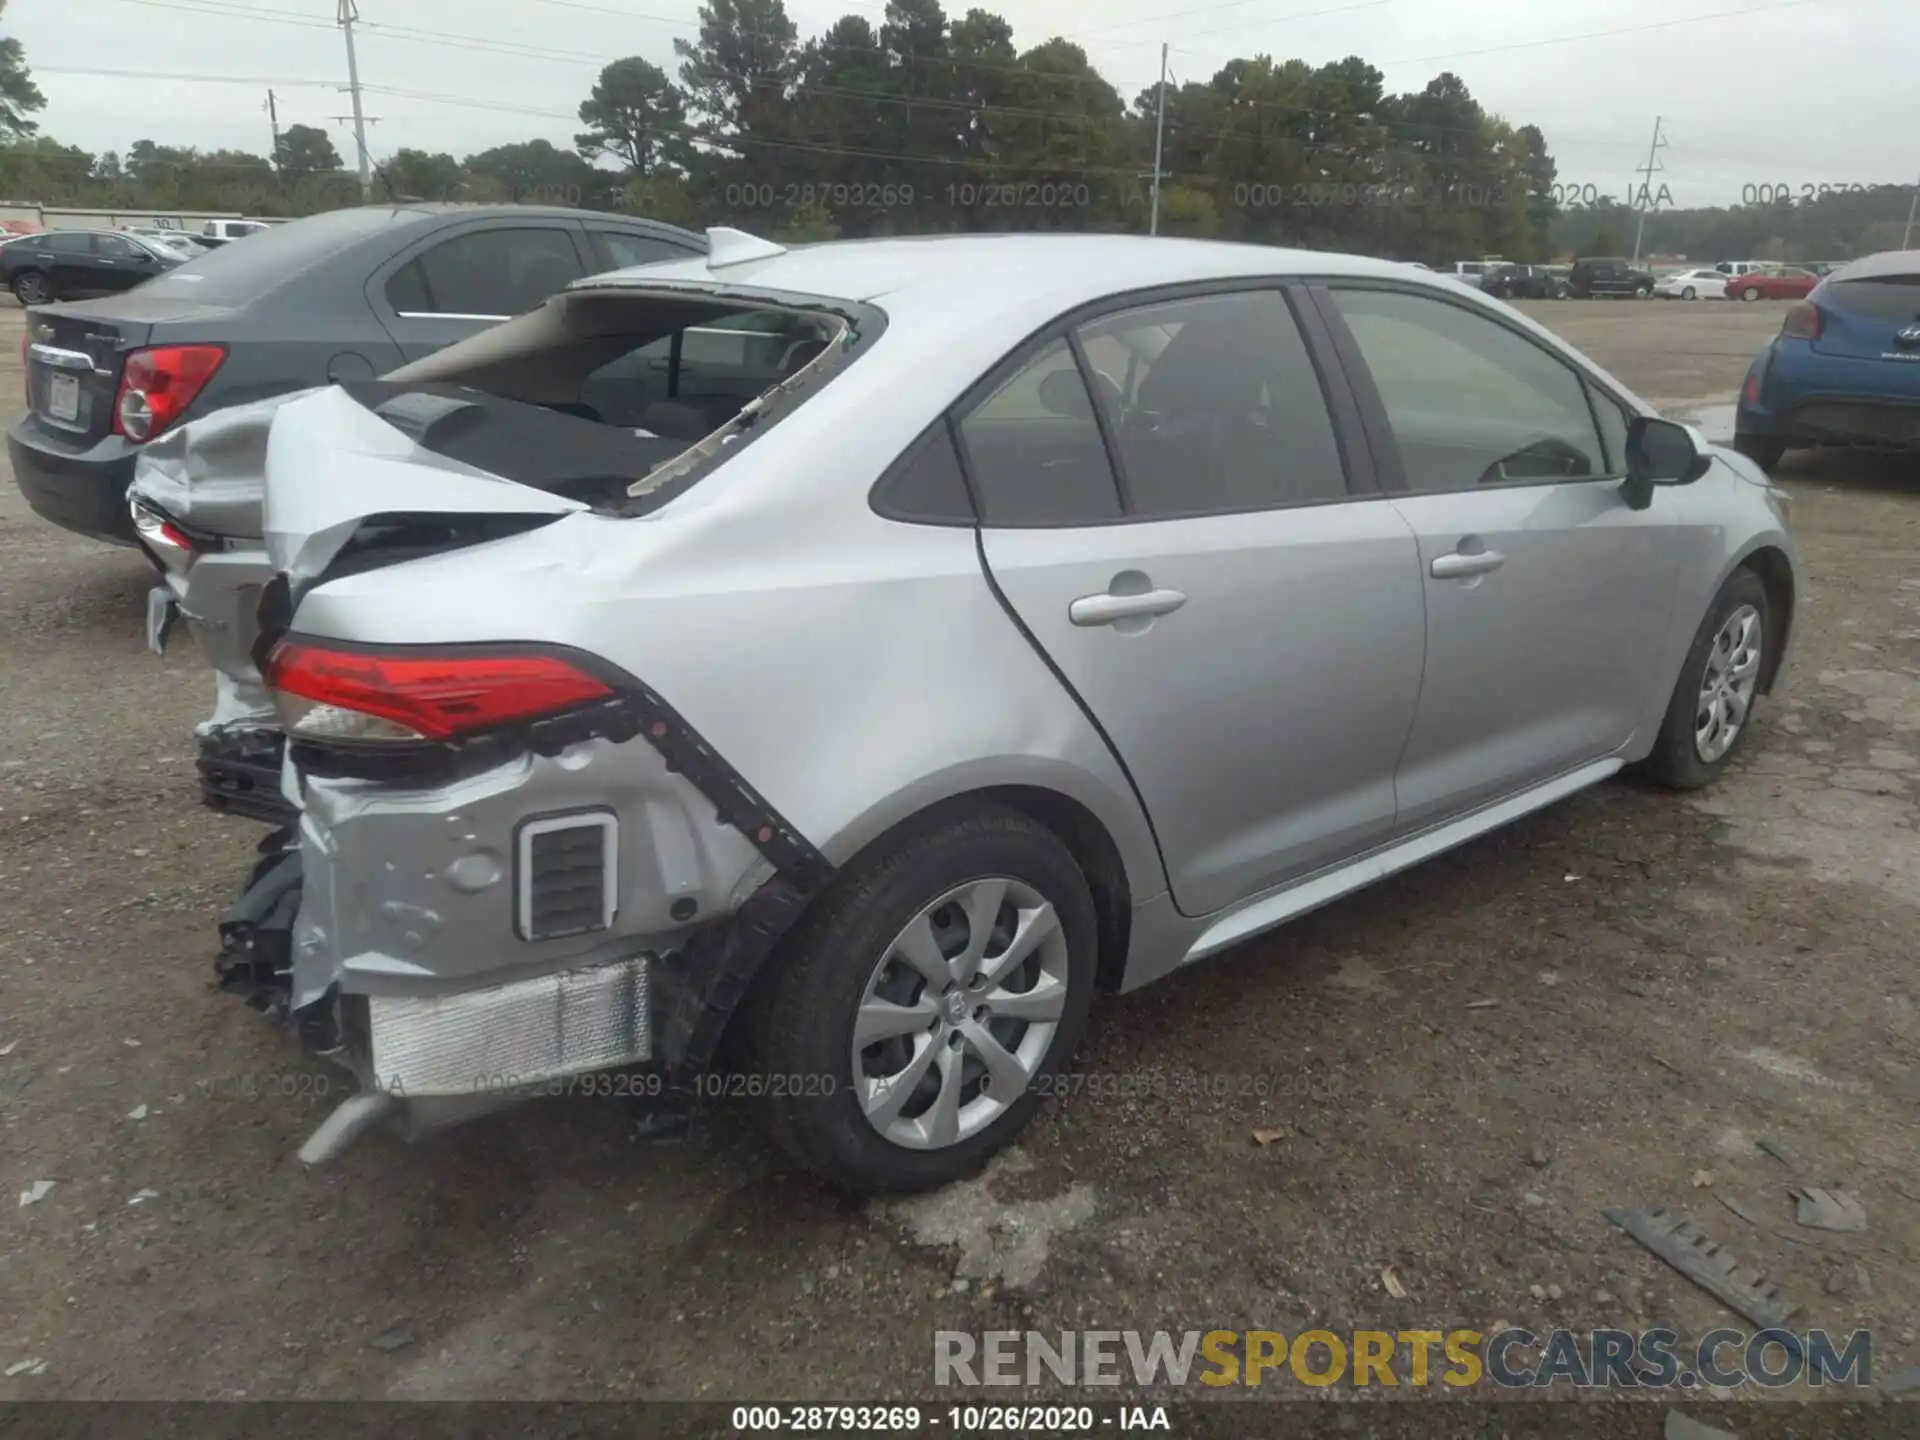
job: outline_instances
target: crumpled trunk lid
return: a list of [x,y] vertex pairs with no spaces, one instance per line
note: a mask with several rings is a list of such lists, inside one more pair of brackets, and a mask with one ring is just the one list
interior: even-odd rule
[[[349,546],[379,528],[430,527],[451,544],[526,527],[590,508],[585,503],[544,492],[432,451],[340,388],[331,388],[286,405],[275,416],[268,442],[262,531],[271,566],[287,579],[296,597],[322,577]],[[416,558],[419,547],[396,546],[394,559]]]

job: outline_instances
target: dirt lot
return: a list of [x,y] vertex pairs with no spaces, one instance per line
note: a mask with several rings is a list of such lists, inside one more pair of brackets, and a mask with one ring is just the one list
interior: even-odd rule
[[[1682,1206],[1799,1302],[1798,1324],[1873,1328],[1877,1374],[1920,1362],[1920,986],[1913,959],[1920,918],[1920,474],[1841,459],[1787,466],[1808,572],[1792,681],[1725,782],[1691,801],[1612,783],[1140,994],[1100,1003],[1081,1062],[1088,1093],[1052,1107],[985,1179],[924,1200],[857,1207],[781,1169],[745,1114],[721,1113],[675,1148],[636,1144],[620,1105],[572,1100],[479,1123],[414,1149],[376,1138],[327,1171],[304,1173],[290,1157],[328,1104],[285,1040],[211,985],[212,926],[259,832],[198,809],[189,740],[211,690],[188,644],[160,663],[142,650],[144,561],[49,528],[0,482],[0,673],[8,742],[0,752],[0,1171],[0,1370],[37,1359],[45,1369],[0,1381],[4,1397],[929,1397],[933,1329],[1225,1327],[1673,1324],[1690,1335],[1738,1321],[1612,1230],[1602,1206]],[[1779,306],[1560,303],[1535,310],[1663,405],[1729,396]],[[1804,1182],[1853,1189],[1870,1219],[1860,1236],[1795,1229],[1788,1188]],[[1226,1077],[1161,1099],[1115,1096],[1154,1075]],[[17,355],[18,312],[0,312],[0,358]],[[54,1187],[31,1206],[10,1199],[42,1179]]]

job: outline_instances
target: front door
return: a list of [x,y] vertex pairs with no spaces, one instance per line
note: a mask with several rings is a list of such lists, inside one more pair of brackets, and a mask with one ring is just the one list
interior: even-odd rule
[[1398,772],[1398,829],[1414,831],[1620,750],[1648,709],[1653,656],[1666,637],[1684,532],[1672,523],[1669,506],[1635,512],[1620,495],[1627,419],[1621,406],[1559,356],[1521,330],[1465,304],[1396,288],[1335,288],[1323,293],[1330,321],[1350,331],[1364,372],[1354,382],[1398,464],[1394,505],[1417,534],[1426,616],[1426,659],[1418,715]]
[[1278,288],[1166,300],[1102,316],[1044,344],[967,412],[958,427],[983,515],[983,551],[993,579],[1030,634],[1103,728],[1137,786],[1161,847],[1178,908],[1200,916],[1382,842],[1393,828],[1393,770],[1413,717],[1421,668],[1422,620],[1414,537],[1390,502],[1373,490],[1370,469],[1349,481],[1323,386],[1287,298]]

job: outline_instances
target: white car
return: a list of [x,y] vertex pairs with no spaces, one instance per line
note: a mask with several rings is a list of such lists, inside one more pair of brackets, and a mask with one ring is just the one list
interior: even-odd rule
[[1724,299],[1729,275],[1710,269],[1693,269],[1661,277],[1655,282],[1654,293],[1658,298],[1687,300],[1712,299]]

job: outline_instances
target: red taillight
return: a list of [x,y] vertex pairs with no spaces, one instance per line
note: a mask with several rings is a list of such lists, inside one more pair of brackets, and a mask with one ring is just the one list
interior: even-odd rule
[[601,679],[559,657],[538,652],[490,653],[334,649],[295,639],[281,639],[266,658],[265,679],[281,700],[282,715],[293,738],[327,743],[368,744],[449,741],[510,722],[534,719],[590,702],[612,698],[615,692]]
[[223,345],[200,344],[165,346],[136,351],[127,358],[114,413],[114,431],[142,443],[163,431],[188,408],[225,359],[226,349]]
[[1816,339],[1821,335],[1822,317],[1820,309],[1812,303],[1803,301],[1791,308],[1785,317],[1780,334],[1783,338]]
[[1761,387],[1761,379],[1759,374],[1754,373],[1749,375],[1744,385],[1743,402],[1749,405],[1755,405],[1759,402]]

